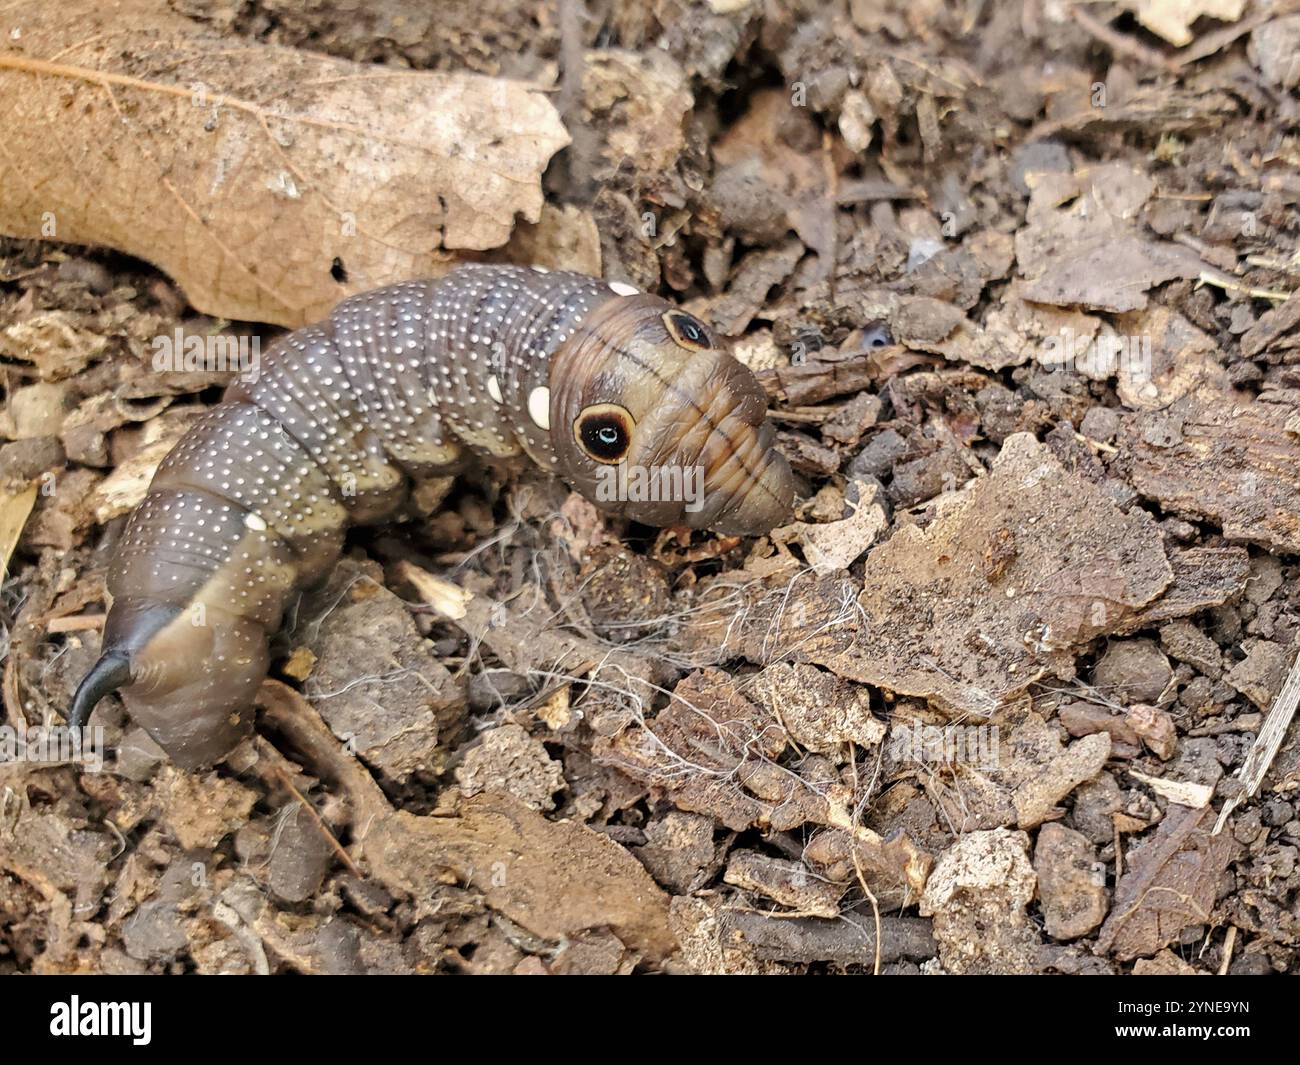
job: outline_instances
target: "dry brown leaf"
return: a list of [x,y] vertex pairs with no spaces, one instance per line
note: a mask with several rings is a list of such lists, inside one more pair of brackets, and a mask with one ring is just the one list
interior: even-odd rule
[[1027,300],[1061,306],[1076,306],[1115,313],[1144,309],[1147,305],[1146,290],[1175,278],[1196,278],[1203,268],[1194,252],[1171,243],[1151,241],[1135,237],[1120,237],[1083,252],[1068,251],[1041,276],[1025,283],[1022,292]]
[[1112,913],[1103,926],[1098,941],[1098,948],[1121,960],[1151,955],[1175,940],[1185,927],[1209,923],[1221,875],[1238,851],[1238,844],[1227,834],[1215,836],[1208,831],[1212,812],[1209,807],[1198,810],[1173,806],[1154,837],[1130,853],[1130,870],[1117,882]]
[[9,560],[35,503],[39,485],[33,484],[18,492],[0,496],[0,573],[7,577]]
[[1103,732],[1087,736],[1072,744],[1040,769],[1036,774],[1018,786],[1012,798],[1017,812],[1018,826],[1023,829],[1033,829],[1052,816],[1055,805],[1069,795],[1079,784],[1092,779],[1101,771],[1111,751],[1111,736]]
[[879,489],[869,489],[863,482],[857,481],[860,495],[858,503],[846,503],[852,510],[851,516],[842,520],[822,524],[797,522],[773,532],[772,537],[777,542],[797,542],[801,544],[809,564],[819,576],[846,569],[870,547],[889,524],[884,509],[876,499]]
[[867,750],[877,747],[886,735],[886,726],[871,714],[869,689],[843,680],[834,675],[802,663],[775,662],[754,676],[749,686],[753,699],[774,715],[796,744],[815,753],[836,755],[843,744],[854,743]]
[[552,154],[569,142],[550,100],[526,85],[476,76],[388,70],[251,42],[236,48],[173,13],[163,0],[73,1],[52,5],[33,0],[8,6],[0,64],[0,233],[110,246],[149,260],[177,279],[196,308],[213,315],[296,326],[318,319],[342,297],[398,280],[442,272],[453,250],[494,248],[509,239],[516,213],[536,222],[544,200],[538,179]]
[[1168,556],[1174,579],[1160,597],[1116,626],[1115,634],[1124,635],[1145,627],[1175,618],[1187,617],[1224,604],[1243,592],[1249,577],[1249,555],[1244,549],[1196,547],[1183,551],[1174,551]]

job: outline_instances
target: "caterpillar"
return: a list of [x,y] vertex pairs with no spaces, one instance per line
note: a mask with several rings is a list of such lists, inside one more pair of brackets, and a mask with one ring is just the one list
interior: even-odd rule
[[254,694],[269,670],[269,642],[294,594],[322,580],[340,556],[347,527],[398,518],[421,482],[460,471],[472,455],[492,461],[524,454],[609,512],[655,526],[685,526],[736,535],[766,533],[789,517],[795,492],[790,467],[776,450],[762,386],[702,321],[658,297],[575,273],[478,264],[459,267],[440,279],[400,283],[344,299],[324,322],[287,334],[267,351],[255,376],[232,384],[221,402],[196,421],[160,465],[141,504],[131,513],[106,576],[109,599],[101,655],[77,688],[67,715],[69,726],[81,729],[102,697],[120,689],[128,712],[180,767],[196,768],[224,757],[251,729]]

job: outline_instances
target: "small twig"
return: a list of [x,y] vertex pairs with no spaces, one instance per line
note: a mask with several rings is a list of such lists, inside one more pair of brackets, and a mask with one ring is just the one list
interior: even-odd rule
[[9,724],[21,732],[26,729],[28,722],[22,706],[21,683],[19,676],[17,648],[11,647],[5,662],[3,677],[3,702]]
[[1292,276],[1300,276],[1300,258],[1293,262],[1266,255],[1252,254],[1246,256],[1244,262],[1249,265],[1288,274]]
[[320,832],[327,840],[338,857],[353,875],[360,879],[366,879],[349,855],[323,821],[314,808],[294,786],[284,769],[275,765],[273,772],[279,779],[281,783],[300,803],[302,808],[306,810]]
[[1086,437],[1081,433],[1075,431],[1074,436],[1078,442],[1097,450],[1109,454],[1119,454],[1119,448],[1109,444]]
[[1178,64],[1155,50],[1105,24],[1080,7],[1071,6],[1070,15],[1079,26],[1106,45],[1118,54],[1130,56],[1142,63],[1160,70],[1172,71],[1177,69]]

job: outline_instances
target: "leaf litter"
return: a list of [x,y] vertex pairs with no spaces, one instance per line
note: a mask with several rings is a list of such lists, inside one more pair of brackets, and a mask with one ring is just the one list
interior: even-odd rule
[[0,297],[0,547],[9,567],[0,594],[5,720],[15,730],[55,720],[97,648],[107,550],[166,450],[233,375],[150,366],[157,335],[239,336],[241,319],[286,326],[317,318],[343,295],[482,255],[587,271],[669,293],[738,339],[771,395],[782,444],[804,479],[794,523],[752,543],[618,526],[558,485],[486,471],[427,488],[423,521],[366,534],[286,633],[254,736],[206,776],[178,772],[111,700],[103,707],[107,773],[60,761],[0,761],[0,972],[1285,971],[1297,966],[1300,823],[1294,705],[1296,463],[1297,151],[1273,89],[1294,79],[1277,47],[1295,18],[1249,3],[1116,5],[1043,22],[991,8],[975,24],[891,4],[602,8],[590,26],[527,17],[533,5],[450,5],[381,34],[328,13],[287,7],[273,25],[202,2],[202,24],[149,0],[131,0],[136,19],[91,46],[98,10],[9,5],[0,49],[2,179]]

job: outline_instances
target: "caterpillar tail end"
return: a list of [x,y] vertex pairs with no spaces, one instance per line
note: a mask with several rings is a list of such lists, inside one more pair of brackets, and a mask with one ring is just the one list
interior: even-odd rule
[[75,693],[66,716],[68,728],[80,730],[85,727],[91,714],[98,703],[107,695],[131,683],[130,660],[123,652],[109,652],[102,655],[82,680]]

